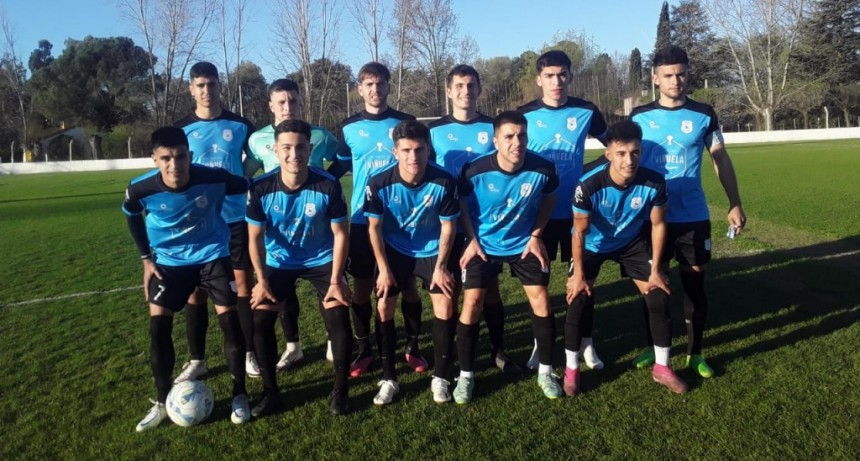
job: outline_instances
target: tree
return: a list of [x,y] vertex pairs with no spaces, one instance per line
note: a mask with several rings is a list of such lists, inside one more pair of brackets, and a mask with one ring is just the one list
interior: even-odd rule
[[355,26],[355,31],[359,38],[368,49],[371,61],[379,61],[380,57],[379,49],[383,32],[383,27],[385,16],[385,5],[382,0],[351,0],[349,4],[349,10]]
[[52,50],[53,46],[51,42],[43,39],[38,41],[38,47],[31,52],[28,62],[28,67],[31,73],[31,74],[48,65],[53,61]]
[[242,39],[249,17],[247,13],[249,6],[246,0],[218,0],[218,17],[216,23],[218,34],[218,43],[223,56],[223,69],[226,74],[221,86],[224,96],[222,100],[232,112],[242,112],[242,106],[239,96],[239,88],[241,81],[237,78],[238,74],[229,72],[235,66],[242,62],[242,56],[244,49]]
[[[203,42],[215,12],[215,0],[117,0],[122,11],[140,35],[147,57],[149,83],[150,103],[154,121],[156,126],[164,125],[176,119],[181,100],[187,100],[183,79],[199,46]],[[163,59],[156,59],[157,54],[161,55]]]
[[147,52],[127,37],[96,38],[88,36],[81,41],[68,39],[62,54],[48,65],[34,73],[31,82],[33,86],[34,105],[39,112],[56,121],[64,120],[72,123],[94,125],[98,130],[109,131],[119,123],[130,123],[145,118],[145,85],[148,69]]
[[[326,104],[318,109],[316,119],[318,124],[333,127],[340,122],[347,110],[345,97],[341,96],[346,93],[335,92],[331,89],[343,89],[348,87],[351,82],[351,76],[352,72],[349,66],[337,61],[322,58],[313,62],[310,67],[311,73],[318,75],[322,73],[326,73],[326,79],[313,79],[313,86],[310,91],[315,94],[328,94]],[[301,85],[306,85],[305,72],[298,71],[287,76]]]
[[797,89],[791,92],[787,98],[789,105],[791,109],[801,114],[803,121],[803,128],[806,129],[810,128],[809,123],[809,113],[813,110],[822,108],[827,90],[824,84],[820,83],[815,83],[811,84],[804,81],[790,81],[786,87]]
[[738,82],[738,89],[744,97],[745,105],[759,120],[766,131],[773,130],[774,113],[785,105],[792,88],[786,87],[789,78],[795,70],[790,66],[798,37],[798,25],[803,17],[803,0],[708,0],[703,6],[722,32],[732,60],[732,70]]
[[239,84],[236,94],[238,99],[236,104],[239,111],[257,127],[270,123],[272,115],[268,106],[268,85],[259,66],[250,61],[243,61],[230,73],[231,79]]
[[719,86],[725,83],[724,66],[725,56],[718,56],[718,50],[716,37],[710,27],[707,14],[698,0],[682,0],[678,5],[672,7],[671,20],[672,43],[684,49],[688,54],[690,71],[687,84],[688,92],[711,85]]
[[434,103],[430,110],[434,115],[443,113],[447,103],[444,87],[445,78],[449,69],[452,65],[454,55],[453,50],[456,44],[457,32],[457,17],[454,13],[451,0],[416,0],[416,6],[413,12],[416,30],[413,38],[416,52],[417,63],[429,76],[429,81],[432,86],[434,95]]
[[[7,118],[7,132],[18,131],[17,140],[22,143],[29,143],[29,129],[28,118],[31,107],[30,98],[26,90],[26,72],[20,59],[17,55],[15,48],[15,38],[13,26],[6,16],[5,10],[0,7],[0,28],[3,34],[3,40],[0,44],[0,74],[5,90],[1,96],[4,100],[4,118]],[[11,114],[15,114],[13,123]]]
[[643,72],[641,52],[638,48],[634,48],[631,52],[629,58],[628,71],[629,69],[628,82],[628,90],[634,96],[638,97],[643,85]]
[[407,64],[412,58],[415,48],[413,35],[414,31],[414,18],[412,13],[416,0],[394,0],[393,22],[391,21],[387,32],[389,39],[393,43],[396,57],[397,68],[395,76],[395,106],[399,111],[402,107],[405,72]]
[[672,45],[671,26],[669,11],[668,2],[664,1],[661,7],[657,28],[654,50],[651,55],[652,60],[655,52]]

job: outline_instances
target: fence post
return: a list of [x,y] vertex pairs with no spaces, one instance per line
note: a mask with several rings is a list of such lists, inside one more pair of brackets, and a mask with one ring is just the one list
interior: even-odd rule
[[69,144],[69,162],[72,162],[73,160],[73,147],[74,139],[70,139]]
[[127,144],[128,158],[131,159],[132,157],[132,150],[131,146],[132,142],[132,136],[129,136],[127,140]]

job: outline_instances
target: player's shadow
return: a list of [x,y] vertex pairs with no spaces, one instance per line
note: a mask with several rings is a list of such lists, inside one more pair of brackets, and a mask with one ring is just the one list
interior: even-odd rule
[[[827,335],[850,326],[860,319],[860,253],[860,235],[793,249],[767,251],[745,256],[715,258],[708,266],[707,290],[709,302],[709,312],[704,340],[706,357],[719,376],[732,360],[774,350],[806,340]],[[630,369],[629,359],[644,349],[645,321],[640,301],[630,280],[620,280],[596,287],[595,340],[598,352],[608,367],[598,374],[583,373],[583,385],[587,392],[594,385],[611,381]],[[686,352],[686,333],[683,317],[683,292],[678,279],[677,268],[671,274],[673,296],[671,302],[674,344],[673,355],[682,357]],[[701,379],[685,371],[682,375],[695,387]],[[603,270],[618,270],[615,264],[605,264]],[[564,316],[562,312],[557,318],[558,325],[563,328]],[[717,354],[707,354],[707,350],[718,350]],[[563,359],[556,364],[563,367]]]

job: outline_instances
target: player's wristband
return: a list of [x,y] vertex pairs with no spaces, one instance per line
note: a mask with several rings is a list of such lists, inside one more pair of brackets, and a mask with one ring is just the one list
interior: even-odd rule
[[531,238],[535,238],[540,239],[541,237],[539,235],[531,234],[530,235]]
[[145,260],[152,259],[153,253],[148,253],[150,254],[142,255],[140,257],[141,260]]

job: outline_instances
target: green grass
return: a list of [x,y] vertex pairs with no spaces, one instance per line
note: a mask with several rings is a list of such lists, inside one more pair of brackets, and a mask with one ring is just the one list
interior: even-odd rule
[[[685,396],[672,395],[652,382],[647,371],[630,370],[628,363],[639,350],[644,325],[629,281],[618,279],[616,266],[606,265],[597,286],[596,345],[608,368],[583,372],[583,395],[551,402],[542,397],[532,376],[509,380],[493,368],[479,372],[473,404],[436,406],[431,400],[428,375],[416,376],[400,365],[402,391],[391,406],[376,409],[372,403],[379,371],[353,381],[351,403],[356,411],[344,418],[329,416],[326,398],[331,386],[331,367],[324,359],[322,324],[308,284],[302,284],[302,336],[309,362],[280,378],[288,408],[279,414],[238,428],[229,422],[229,383],[216,322],[212,322],[207,349],[212,372],[207,380],[217,399],[214,415],[201,426],[185,429],[166,424],[142,435],[132,429],[150,406],[146,399],[155,396],[148,361],[148,321],[142,291],[134,290],[23,305],[12,303],[45,297],[139,285],[140,265],[119,208],[124,187],[135,171],[0,177],[0,349],[1,459],[159,459],[163,458],[412,459],[855,459],[860,447],[857,429],[860,322],[860,221],[856,207],[860,189],[855,179],[860,163],[853,142],[820,142],[731,147],[749,220],[748,232],[733,242],[722,237],[726,199],[710,171],[703,172],[714,219],[715,261],[709,266],[711,310],[705,352],[719,376],[704,381],[681,369],[693,390]],[[502,288],[508,311],[507,341],[512,357],[525,361],[531,349],[531,329],[520,284],[505,274]],[[677,314],[673,364],[680,369],[686,340]],[[188,357],[181,314],[174,327],[179,364]],[[562,263],[555,262],[552,291],[557,306],[561,306]],[[489,365],[487,334],[481,333],[479,364]],[[255,397],[262,387],[255,379],[248,386]],[[429,309],[425,309],[424,332],[430,332]],[[429,334],[424,335],[421,346],[431,350]],[[680,313],[680,297],[674,298],[675,314]],[[559,348],[557,366],[564,366]]]

